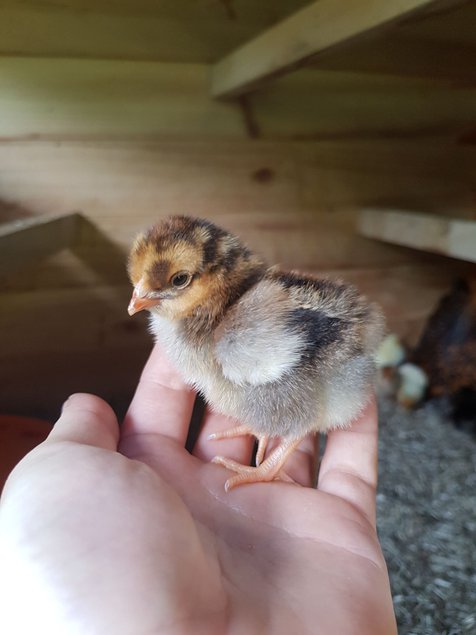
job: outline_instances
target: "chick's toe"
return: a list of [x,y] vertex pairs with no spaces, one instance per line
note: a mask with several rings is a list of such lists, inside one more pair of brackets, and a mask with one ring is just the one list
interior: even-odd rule
[[[281,444],[276,448],[273,451],[266,460],[257,467],[253,467],[240,464],[233,460],[218,456],[213,459],[213,463],[219,464],[228,469],[237,473],[237,475],[227,480],[225,484],[225,490],[228,491],[240,485],[252,483],[267,482],[281,477],[281,471],[286,461],[302,440],[303,436],[299,438],[290,440],[283,440]],[[283,480],[290,481],[291,479],[285,474]]]

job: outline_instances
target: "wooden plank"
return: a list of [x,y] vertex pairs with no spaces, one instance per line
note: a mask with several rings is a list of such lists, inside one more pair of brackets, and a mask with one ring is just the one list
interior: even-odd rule
[[[0,140],[21,139],[84,139],[90,141],[109,139],[135,139],[143,145],[148,141],[160,139],[244,139],[248,136],[242,111],[237,103],[224,103],[211,100],[208,94],[208,67],[204,65],[121,62],[94,60],[0,58]],[[261,138],[317,140],[399,138],[457,138],[473,127],[476,108],[476,91],[474,87],[461,87],[446,82],[401,78],[365,73],[322,71],[301,71],[277,80],[249,98],[249,113]]]
[[140,136],[144,138],[197,136],[204,137],[246,137],[246,131],[238,105],[213,102],[208,95],[208,66],[201,64],[165,64],[150,62],[110,61],[101,60],[0,58],[0,138],[28,138],[75,137],[102,138]]
[[60,2],[1,0],[0,5],[0,54],[45,57],[74,57],[108,59],[151,60],[166,62],[198,62],[209,63],[219,58],[279,20],[302,7],[309,0],[273,0],[265,3],[248,0],[231,1],[203,0],[194,3],[188,0],[64,0]]
[[472,87],[458,86],[447,82],[364,73],[301,70],[277,79],[247,98],[254,115],[254,121],[263,138],[285,137],[302,140],[409,139],[456,138],[475,125],[476,101],[476,90]]
[[255,88],[271,77],[276,77],[290,71],[319,53],[354,39],[377,28],[382,27],[411,14],[437,4],[436,0],[402,0],[398,2],[367,0],[319,0],[309,5],[244,45],[214,65],[212,72],[211,94],[215,97],[229,97],[241,95]]
[[359,231],[363,236],[434,253],[471,262],[476,262],[476,221],[453,219],[397,210],[388,211],[368,209],[361,212],[359,222]]
[[[127,315],[126,308],[131,289],[130,285],[110,286],[97,285],[88,289],[40,290],[24,293],[3,293],[0,298],[0,331],[2,335],[0,349],[0,411],[42,415],[58,414],[61,404],[70,393],[78,391],[95,392],[110,402],[121,411],[131,396],[152,341],[147,329],[146,316],[140,314],[131,318]],[[387,316],[389,329],[398,332],[409,345],[415,344],[422,326],[439,298],[449,287],[453,278],[462,273],[461,264],[456,261],[444,264],[409,264],[392,267],[377,267],[349,270],[336,269],[318,272],[342,277],[357,285],[371,299],[381,303]]]
[[[236,231],[271,261],[294,267],[357,267],[398,263],[409,259],[408,251],[361,238],[355,235],[353,210],[368,206],[406,206],[440,212],[452,204],[457,212],[474,208],[474,166],[476,162],[476,149],[436,144],[389,142],[292,143],[255,141],[161,142],[144,140],[131,142],[85,141],[54,142],[38,141],[7,142],[0,145],[0,172],[2,176],[0,216],[62,214],[65,209],[77,209],[96,226],[97,231],[81,240],[80,252],[61,254],[28,271],[28,276],[18,274],[2,280],[2,287],[14,290],[58,286],[89,286],[97,284],[105,277],[118,283],[126,280],[125,253],[135,233],[167,214],[184,213],[207,217]],[[124,251],[119,254],[107,243],[108,239]],[[77,255],[85,265],[81,267]]]
[[45,217],[41,216],[28,219],[23,219],[0,225],[0,274],[10,273],[16,269],[25,267],[61,250],[73,246],[78,235],[81,215],[74,213],[57,217]]

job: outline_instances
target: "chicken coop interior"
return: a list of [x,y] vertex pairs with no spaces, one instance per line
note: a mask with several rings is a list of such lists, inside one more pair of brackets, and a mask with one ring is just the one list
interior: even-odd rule
[[[63,401],[73,392],[92,392],[105,398],[121,415],[127,406],[152,345],[145,312],[130,318],[126,310],[132,292],[126,269],[127,254],[136,234],[167,215],[182,214],[204,217],[239,235],[272,265],[348,280],[384,309],[388,329],[406,351],[441,349],[440,343],[431,344],[439,326],[425,336],[428,321],[449,306],[450,322],[465,326],[465,389],[476,388],[476,0],[316,0],[195,0],[60,0],[56,2],[7,0],[0,7],[0,414],[55,420]],[[474,633],[476,618],[452,633]],[[454,345],[462,342],[454,333],[441,336]]]
[[244,0],[90,2],[86,0],[63,0],[57,3],[8,1],[0,6],[0,187],[1,399],[3,412],[52,417],[68,393],[79,390],[100,393],[120,410],[129,397],[152,342],[143,315],[130,319],[126,310],[131,291],[125,268],[126,255],[135,234],[167,214],[203,216],[237,233],[270,262],[288,268],[346,278],[383,307],[389,328],[408,346],[416,345],[428,316],[456,278],[473,275],[476,256],[475,184],[476,91],[476,2],[413,0],[398,2],[276,0],[258,3]]

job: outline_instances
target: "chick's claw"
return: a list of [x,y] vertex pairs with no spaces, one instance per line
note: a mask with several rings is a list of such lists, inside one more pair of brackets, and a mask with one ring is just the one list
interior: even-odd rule
[[238,426],[213,433],[208,436],[208,440],[220,440],[228,438],[235,438],[241,436],[253,435],[253,433],[248,426],[244,425],[240,425]]

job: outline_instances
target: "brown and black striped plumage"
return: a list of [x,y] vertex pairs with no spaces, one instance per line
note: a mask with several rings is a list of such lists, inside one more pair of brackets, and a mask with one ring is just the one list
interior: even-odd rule
[[[351,286],[342,282],[270,268],[235,236],[205,220],[177,216],[168,218],[137,238],[129,257],[129,274],[135,290],[129,309],[130,314],[146,307],[151,313],[151,329],[185,379],[199,390],[213,408],[240,421],[243,425],[233,433],[253,433],[264,447],[269,437],[282,436],[283,462],[289,453],[306,434],[349,424],[359,413],[369,398],[375,374],[374,354],[381,338],[383,327],[381,313]],[[265,462],[257,469],[256,478],[240,473],[230,485],[257,480],[270,480],[278,475]],[[220,464],[239,470],[224,459],[219,459]]]

